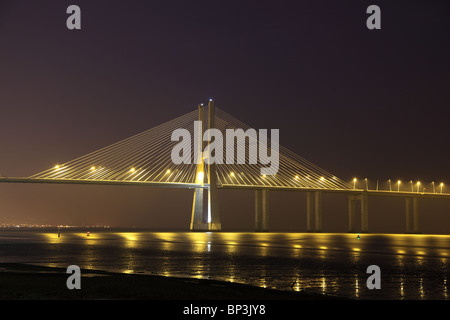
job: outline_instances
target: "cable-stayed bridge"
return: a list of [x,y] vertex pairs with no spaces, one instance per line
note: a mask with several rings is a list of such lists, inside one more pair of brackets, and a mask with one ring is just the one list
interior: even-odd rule
[[[207,106],[200,105],[198,109],[141,133],[65,163],[57,164],[46,170],[26,178],[0,178],[0,182],[21,183],[99,184],[108,185],[135,185],[194,189],[194,195],[190,229],[194,231],[221,231],[218,193],[217,189],[240,189],[255,190],[255,231],[269,231],[269,191],[302,191],[307,193],[307,231],[322,232],[322,193],[327,192],[348,194],[349,231],[368,232],[368,195],[401,196],[406,198],[406,232],[419,232],[419,213],[418,204],[419,198],[426,197],[450,198],[449,194],[440,193],[392,191],[357,189],[355,184],[351,184],[324,170],[291,151],[277,144],[277,149],[272,148],[276,142],[264,135],[258,136],[255,130],[214,105],[212,99]],[[212,129],[225,137],[229,131],[242,134],[220,142],[214,152],[214,158],[222,160],[212,164],[205,155],[206,139],[209,143],[209,147],[218,142],[216,137],[204,139]],[[263,174],[261,169],[270,166],[276,161],[277,169],[276,174]],[[356,202],[360,202],[361,228],[356,227]],[[174,133],[181,131],[184,135],[184,139],[174,139]],[[181,157],[182,161],[174,162],[174,149],[176,155]],[[274,151],[278,154],[275,160]]]

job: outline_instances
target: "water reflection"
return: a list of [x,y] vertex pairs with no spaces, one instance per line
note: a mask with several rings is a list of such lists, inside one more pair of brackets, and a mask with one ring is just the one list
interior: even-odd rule
[[[354,234],[268,233],[246,233],[224,232],[217,233],[187,232],[115,232],[109,231],[93,232],[88,236],[83,232],[72,232],[64,230],[59,238],[56,232],[32,232],[17,238],[17,233],[9,235],[5,231],[1,233],[3,244],[0,248],[0,255],[6,261],[34,263],[66,267],[74,263],[83,268],[108,270],[132,273],[147,273],[168,276],[184,276],[196,278],[208,278],[250,284],[266,288],[274,287],[281,290],[315,292],[359,299],[448,299],[447,285],[449,259],[450,236],[365,234],[358,239]],[[373,264],[380,266],[382,275],[382,290],[370,290],[366,287],[367,267]]]
[[447,278],[445,278],[443,282],[443,289],[444,299],[448,299],[447,283]]
[[357,276],[355,276],[355,298],[357,298],[358,300],[359,296],[359,282]]

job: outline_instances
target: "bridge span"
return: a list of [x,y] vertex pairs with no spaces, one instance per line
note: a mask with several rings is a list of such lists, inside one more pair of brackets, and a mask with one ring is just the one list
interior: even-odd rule
[[[231,129],[249,133],[252,128],[215,106],[214,100],[210,100],[207,107],[200,103],[198,109],[153,128],[88,154],[62,164],[57,164],[44,171],[25,178],[14,178],[0,177],[0,183],[112,185],[193,189],[194,194],[191,216],[190,231],[218,231],[222,229],[219,210],[218,189],[254,190],[255,194],[255,232],[269,232],[269,192],[292,191],[306,193],[307,231],[312,232],[322,232],[322,194],[327,193],[345,194],[348,198],[348,232],[369,232],[369,197],[401,197],[405,199],[406,233],[419,233],[419,199],[450,199],[450,194],[443,193],[443,182],[438,193],[433,183],[433,192],[426,192],[418,181],[416,193],[411,180],[411,192],[400,189],[400,180],[395,190],[369,190],[367,180],[365,189],[356,188],[356,179],[352,184],[343,180],[312,163],[286,148],[279,146],[278,172],[272,175],[261,174],[261,166],[271,162],[272,158],[267,155],[260,158],[256,164],[249,161],[250,148],[261,147],[259,139],[252,141],[251,136],[237,143],[232,139],[232,159],[244,146],[245,164],[225,161],[218,163],[207,161],[203,158],[205,128],[217,130],[221,133]],[[192,154],[192,141],[183,142],[183,162],[175,164],[171,156],[178,142],[173,140],[173,133],[181,128],[190,137],[194,137]],[[357,211],[361,212],[361,225],[359,229],[356,225]],[[227,144],[226,159],[230,157]],[[184,155],[185,146],[188,154]]]

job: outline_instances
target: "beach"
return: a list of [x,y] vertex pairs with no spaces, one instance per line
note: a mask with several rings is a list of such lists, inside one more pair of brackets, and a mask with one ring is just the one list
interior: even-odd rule
[[68,290],[66,283],[69,276],[64,268],[49,267],[14,263],[0,263],[0,300],[138,300],[300,300],[337,299],[329,296],[292,291],[292,292],[256,287],[247,285],[221,281],[198,279],[168,277],[152,275],[126,274],[92,270],[81,270],[81,289]]

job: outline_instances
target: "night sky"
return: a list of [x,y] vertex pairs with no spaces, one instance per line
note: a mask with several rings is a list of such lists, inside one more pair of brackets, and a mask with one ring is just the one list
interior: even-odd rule
[[[198,104],[214,98],[217,106],[254,128],[279,129],[281,144],[342,179],[350,182],[355,177],[382,184],[388,179],[405,181],[444,182],[450,190],[449,150],[450,88],[450,1],[440,1],[298,1],[208,1],[42,0],[36,1],[0,0],[0,175],[10,177],[27,177],[158,125],[195,109]],[[192,203],[192,190],[105,186],[0,184],[0,222],[52,224],[129,226],[188,230]],[[273,229],[302,230],[306,228],[305,193],[272,193],[270,200],[270,222]],[[223,230],[253,229],[253,192],[223,191],[220,195]],[[404,202],[400,199],[391,200],[375,199],[369,204],[369,231],[401,232],[404,228]],[[423,232],[450,233],[450,200],[423,203]],[[345,196],[325,195],[324,200],[324,231],[345,231],[347,227],[347,200]],[[82,30],[68,30],[66,8],[72,4],[80,6],[82,13]],[[381,30],[368,30],[366,9],[371,3],[381,7]]]

